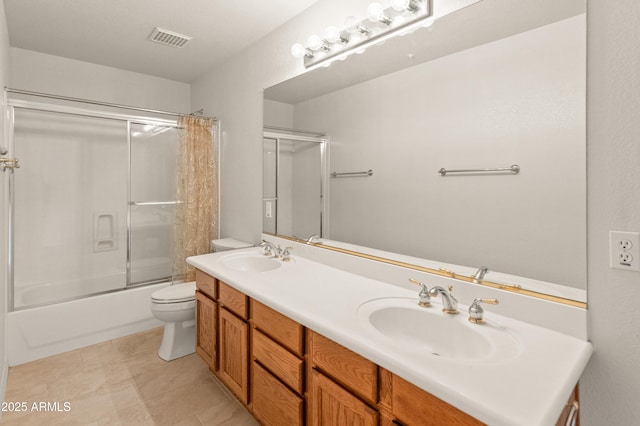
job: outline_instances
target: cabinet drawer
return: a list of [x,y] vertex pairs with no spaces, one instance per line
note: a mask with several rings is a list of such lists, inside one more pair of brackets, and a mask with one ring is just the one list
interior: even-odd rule
[[281,425],[294,426],[303,424],[304,406],[303,399],[294,393],[276,379],[267,371],[254,361],[252,364],[251,396],[252,404],[252,411],[255,417],[264,425]]
[[303,361],[272,340],[264,334],[253,328],[252,335],[252,354],[255,359],[291,388],[300,394],[303,394],[303,376],[304,372]]
[[291,351],[299,356],[303,356],[304,352],[303,337],[303,327],[296,322],[261,303],[251,299],[251,315],[254,326]]
[[395,417],[404,424],[411,424],[432,425],[436,426],[443,425],[478,426],[483,425],[483,423],[412,384],[397,376],[393,375],[392,380],[392,410]]
[[215,282],[215,278],[207,274],[200,270],[196,269],[196,286],[198,290],[205,294],[212,299],[216,299]]
[[222,281],[219,281],[218,294],[218,301],[227,309],[245,320],[248,319],[248,304],[246,295],[230,286]]
[[370,403],[376,405],[378,394],[377,365],[370,361],[336,343],[314,332],[310,332],[309,335],[312,364],[337,381]]

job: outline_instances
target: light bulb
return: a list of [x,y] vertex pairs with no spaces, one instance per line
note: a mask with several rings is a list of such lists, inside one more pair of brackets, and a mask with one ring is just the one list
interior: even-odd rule
[[320,49],[323,45],[323,41],[320,37],[316,35],[313,35],[308,38],[307,43],[308,48],[312,50],[312,51],[316,51]]
[[399,11],[408,11],[412,13],[416,13],[421,9],[422,5],[422,0],[391,0],[391,6],[394,10]]
[[381,22],[387,25],[391,23],[391,19],[387,16],[386,16],[384,12],[384,8],[381,4],[377,2],[372,2],[369,6],[367,10],[367,16],[370,21],[375,22]]
[[391,6],[394,10],[399,11],[405,11],[410,2],[410,0],[392,0],[391,2]]
[[330,43],[335,43],[339,41],[340,39],[340,31],[337,27],[333,26],[330,26],[325,29],[325,36],[326,40]]
[[346,26],[348,32],[352,33],[355,32],[358,25],[358,23],[357,19],[353,16],[348,16],[345,20],[345,28]]
[[305,56],[307,54],[307,50],[303,45],[299,43],[295,43],[291,48],[291,54],[296,58],[301,58]]

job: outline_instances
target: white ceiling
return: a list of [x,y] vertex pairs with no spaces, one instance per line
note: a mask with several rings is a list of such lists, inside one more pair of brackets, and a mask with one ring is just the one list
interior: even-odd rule
[[[313,0],[129,0],[4,0],[10,42],[11,46],[108,66],[185,82],[189,82],[257,41],[317,1]],[[149,35],[156,26],[193,37],[183,48],[175,48],[147,41]]]

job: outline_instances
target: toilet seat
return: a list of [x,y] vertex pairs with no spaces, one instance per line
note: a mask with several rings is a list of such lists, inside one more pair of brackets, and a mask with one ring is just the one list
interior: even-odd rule
[[187,283],[172,285],[156,291],[152,293],[151,298],[152,303],[157,304],[173,304],[187,302],[195,300],[195,289],[196,291],[195,281]]

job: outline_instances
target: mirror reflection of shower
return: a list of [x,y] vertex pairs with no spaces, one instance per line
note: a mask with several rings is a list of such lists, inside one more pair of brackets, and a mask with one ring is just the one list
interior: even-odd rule
[[10,296],[14,310],[60,302],[141,285],[172,280],[175,197],[175,163],[178,141],[176,121],[160,118],[134,116],[89,109],[19,100],[12,103],[12,154],[20,158],[21,168],[12,174],[13,194],[10,230],[13,243],[10,270],[13,281]]
[[263,139],[263,229],[265,233],[289,235],[305,239],[314,234],[322,236],[326,233],[328,222],[326,215],[326,160],[329,138],[323,135],[304,132],[265,128]]

